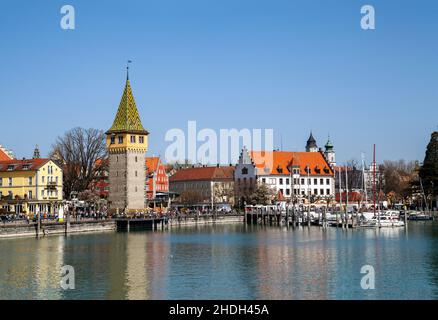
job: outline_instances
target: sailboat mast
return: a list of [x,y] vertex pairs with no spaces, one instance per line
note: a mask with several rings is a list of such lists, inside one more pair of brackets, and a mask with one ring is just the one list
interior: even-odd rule
[[364,153],[361,154],[362,160],[362,171],[363,189],[365,197],[365,205],[369,204],[368,203],[367,190],[366,186],[365,171],[365,161],[364,157],[365,157]]
[[373,205],[374,217],[376,214],[376,168],[375,164],[376,160],[376,146],[374,143],[373,158],[373,162],[372,167],[373,165]]

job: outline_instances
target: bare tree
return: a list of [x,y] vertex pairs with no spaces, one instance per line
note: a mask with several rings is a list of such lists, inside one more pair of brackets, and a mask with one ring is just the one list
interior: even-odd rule
[[412,192],[412,185],[416,179],[417,175],[418,167],[418,162],[411,161],[407,162],[404,160],[399,160],[397,161],[386,161],[380,166],[379,170],[381,170],[385,184],[384,182],[383,190],[387,197],[390,202],[394,203],[405,200]]
[[65,196],[69,198],[73,191],[79,193],[89,189],[91,184],[95,178],[97,174],[103,170],[102,166],[106,165],[107,161],[99,161],[107,158],[107,153],[104,134],[102,130],[92,129],[75,128],[66,132],[63,137],[58,137],[56,141],[52,146],[50,157],[60,165],[63,169],[63,180]]

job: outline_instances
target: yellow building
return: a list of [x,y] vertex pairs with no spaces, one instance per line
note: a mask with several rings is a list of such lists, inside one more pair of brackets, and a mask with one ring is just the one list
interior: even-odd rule
[[63,180],[62,170],[56,163],[49,159],[35,158],[33,159],[13,160],[0,161],[0,208],[3,213],[25,213],[31,216],[37,212],[44,213],[55,213],[61,204],[63,197]]

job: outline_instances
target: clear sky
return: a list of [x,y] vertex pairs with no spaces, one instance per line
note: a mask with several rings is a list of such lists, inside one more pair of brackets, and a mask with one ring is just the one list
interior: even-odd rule
[[[284,150],[302,150],[312,129],[319,146],[324,146],[329,133],[337,153],[338,162],[360,157],[362,151],[370,160],[373,142],[377,144],[378,160],[391,159],[423,160],[425,149],[432,131],[438,128],[438,2],[421,0],[358,1],[354,0],[285,1],[275,0],[225,0],[89,1],[1,1],[0,10],[0,123],[0,143],[13,150],[18,157],[30,157],[36,143],[40,145],[42,154],[46,155],[57,136],[76,126],[108,129],[112,124],[124,87],[126,59],[132,59],[130,78],[144,126],[150,131],[150,154],[163,154],[169,143],[163,141],[166,130],[173,128],[186,129],[188,120],[196,120],[199,128],[274,128],[275,144],[279,148],[281,135]],[[373,4],[376,11],[376,30],[363,31],[360,27],[361,5]],[[76,30],[60,29],[60,7],[69,3],[76,8]]]

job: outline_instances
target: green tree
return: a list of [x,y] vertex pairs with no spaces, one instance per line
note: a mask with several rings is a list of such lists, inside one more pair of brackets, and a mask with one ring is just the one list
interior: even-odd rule
[[430,141],[427,147],[424,161],[419,173],[426,195],[433,196],[438,203],[438,138],[438,130],[432,133]]

